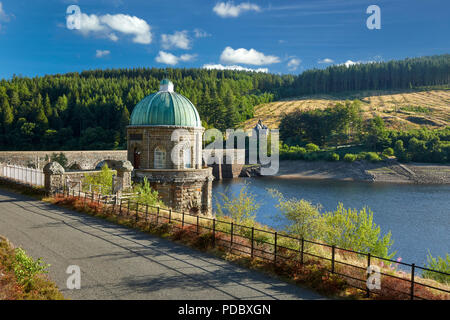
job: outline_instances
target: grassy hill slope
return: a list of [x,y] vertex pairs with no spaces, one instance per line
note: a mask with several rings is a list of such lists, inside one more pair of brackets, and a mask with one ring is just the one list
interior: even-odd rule
[[389,128],[402,130],[418,128],[422,126],[430,128],[436,128],[450,126],[450,87],[420,91],[398,92],[376,91],[368,91],[349,94],[345,96],[317,95],[290,99],[274,102],[262,104],[255,107],[255,114],[254,118],[245,121],[243,125],[244,129],[253,128],[259,118],[270,128],[277,128],[283,114],[291,112],[298,109],[303,110],[322,109],[342,101],[358,99],[362,101],[363,117],[367,119],[377,115],[381,116]]

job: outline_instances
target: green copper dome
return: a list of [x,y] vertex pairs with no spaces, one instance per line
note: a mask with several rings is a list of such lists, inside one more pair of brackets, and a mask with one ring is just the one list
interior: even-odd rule
[[130,125],[133,126],[143,125],[156,126],[176,126],[201,127],[201,123],[199,115],[194,105],[184,96],[173,91],[173,83],[167,79],[163,79],[160,83],[160,90],[142,99],[135,107],[130,118]]

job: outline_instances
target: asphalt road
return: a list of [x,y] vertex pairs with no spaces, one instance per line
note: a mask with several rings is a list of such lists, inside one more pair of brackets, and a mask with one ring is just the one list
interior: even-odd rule
[[[72,299],[322,299],[320,295],[284,282],[258,272],[248,270],[212,256],[166,240],[111,223],[107,221],[45,203],[34,199],[6,191],[0,189],[0,234],[8,238],[14,245],[22,247],[34,258],[42,257],[45,262],[50,264],[49,275],[56,283],[66,297]],[[81,270],[81,289],[67,289],[66,282],[69,275],[65,273],[68,265],[78,265]]]

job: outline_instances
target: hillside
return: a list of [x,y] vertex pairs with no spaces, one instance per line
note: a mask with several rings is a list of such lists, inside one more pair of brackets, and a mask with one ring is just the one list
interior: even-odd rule
[[389,128],[402,130],[418,128],[422,126],[430,128],[436,128],[450,126],[450,88],[421,91],[395,92],[391,93],[384,91],[370,91],[358,93],[353,93],[346,96],[317,95],[288,99],[284,99],[280,101],[262,104],[255,107],[254,117],[244,122],[243,127],[247,129],[253,128],[259,119],[270,128],[277,128],[283,114],[298,110],[308,110],[332,106],[347,99],[350,100],[359,99],[362,103],[363,117],[367,119],[377,115],[381,116],[385,121]]

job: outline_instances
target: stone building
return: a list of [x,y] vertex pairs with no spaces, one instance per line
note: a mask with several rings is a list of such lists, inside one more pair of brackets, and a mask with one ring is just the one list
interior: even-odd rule
[[146,97],[136,105],[131,115],[130,124],[127,128],[127,140],[128,160],[134,165],[134,176],[139,180],[148,179],[152,188],[158,191],[164,203],[178,211],[211,215],[212,169],[202,166],[202,137],[204,129],[201,125],[200,117],[194,105],[184,96],[175,92],[173,83],[165,78],[160,84],[160,90]]

